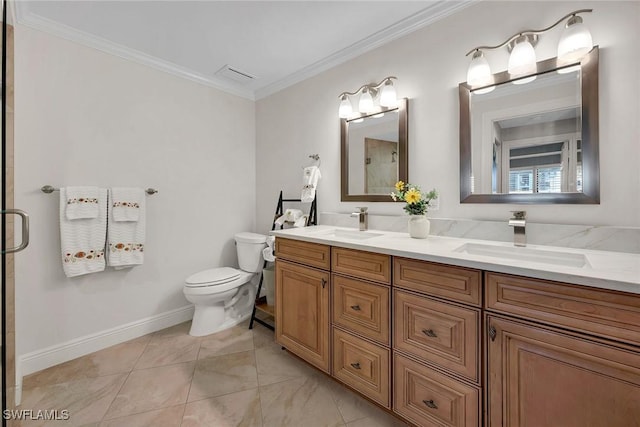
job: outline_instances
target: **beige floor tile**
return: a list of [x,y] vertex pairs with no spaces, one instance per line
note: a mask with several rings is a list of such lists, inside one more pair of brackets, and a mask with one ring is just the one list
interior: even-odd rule
[[281,348],[280,346],[266,346],[255,350],[258,375],[258,381],[261,386],[301,377],[313,375],[317,372],[316,370]]
[[323,385],[315,377],[303,377],[260,387],[260,396],[264,427],[282,427],[287,426],[324,427],[343,426],[344,422],[337,407],[332,398],[329,388]]
[[185,405],[177,405],[166,408],[134,415],[113,419],[100,423],[98,427],[179,427],[181,426]]
[[262,419],[258,389],[253,389],[225,395],[216,398],[201,400],[187,404],[182,423],[182,427],[201,427],[206,426],[233,427],[258,427],[262,426]]
[[195,366],[195,361],[173,365],[132,371],[106,414],[105,419],[110,419],[144,412],[185,403],[188,393]]
[[389,415],[385,411],[338,383],[330,380],[329,386],[334,400],[345,422],[347,423],[364,418],[372,418],[376,419],[380,416],[385,416]]
[[22,427],[43,426],[62,426],[67,427],[80,426],[101,420],[107,411],[125,381],[127,374],[117,374],[102,377],[77,380],[68,382],[26,389],[24,390],[20,409],[43,410],[67,410],[69,414],[69,419],[57,421],[44,420],[24,421],[18,424]]
[[198,359],[202,359],[214,356],[222,355],[253,350],[254,349],[253,336],[253,332],[243,325],[234,327],[207,337],[202,339]]
[[142,369],[193,361],[197,359],[201,341],[192,339],[193,337],[186,335],[173,335],[168,337],[160,336],[154,336],[151,340],[136,364],[134,369]]
[[254,348],[256,349],[266,347],[281,347],[275,341],[275,336],[274,332],[267,328],[259,324],[254,324],[253,332]]
[[258,386],[254,351],[248,351],[246,352],[236,353],[208,358],[197,361],[196,367],[188,400],[189,402],[255,388]]
[[145,336],[116,345],[32,374],[24,378],[23,384],[25,388],[59,383],[82,378],[92,378],[119,373],[127,373],[131,371],[150,340],[150,336]]

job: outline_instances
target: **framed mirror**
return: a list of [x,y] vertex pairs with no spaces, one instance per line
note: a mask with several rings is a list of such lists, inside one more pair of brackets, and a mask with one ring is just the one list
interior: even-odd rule
[[533,80],[529,76],[512,82],[507,71],[494,75],[495,89],[490,91],[485,88],[473,88],[465,83],[459,84],[460,115],[460,203],[512,203],[535,204],[555,203],[574,204],[599,204],[598,89],[598,63],[599,51],[597,46],[577,64],[559,65],[555,58],[537,63],[537,73]]
[[395,188],[395,183],[399,180],[408,181],[408,119],[407,115],[408,99],[398,99],[398,106],[394,108],[378,108],[375,112],[348,119],[341,119],[341,201],[351,201],[388,202],[392,201],[389,195]]

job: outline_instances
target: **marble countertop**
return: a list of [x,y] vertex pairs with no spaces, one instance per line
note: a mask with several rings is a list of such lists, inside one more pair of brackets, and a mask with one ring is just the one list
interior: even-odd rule
[[[640,294],[640,255],[636,254],[536,245],[529,245],[525,248],[515,248],[512,243],[451,237],[431,236],[426,239],[413,239],[406,233],[375,230],[368,230],[365,239],[361,238],[357,229],[320,225],[316,226],[271,231],[271,235],[310,242],[380,253],[459,266],[588,286]],[[466,244],[494,248],[514,257],[484,255],[468,253],[459,249]],[[558,264],[556,258],[581,256],[586,257],[586,264],[582,267]],[[526,254],[531,252],[544,255],[549,254],[549,262],[532,260]]]

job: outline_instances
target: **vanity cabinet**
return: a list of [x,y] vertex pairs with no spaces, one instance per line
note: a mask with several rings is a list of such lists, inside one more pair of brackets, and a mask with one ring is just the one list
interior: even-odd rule
[[393,276],[393,301],[394,411],[414,424],[420,426],[452,426],[467,427],[480,425],[482,402],[480,365],[481,283],[481,271],[449,266],[435,263],[395,257]]
[[331,256],[332,284],[332,320],[333,348],[332,373],[335,378],[383,406],[391,409],[391,338],[390,332],[391,326],[390,312],[391,291],[390,287],[391,275],[391,256],[350,249],[333,247]]
[[288,350],[323,371],[330,373],[330,313],[329,309],[330,285],[330,273],[317,267],[326,265],[329,269],[330,246],[320,245],[290,240],[276,239],[276,285],[275,289],[276,303],[276,341]]
[[640,312],[640,296],[618,292],[504,274],[486,272],[485,277],[487,320],[487,366],[488,426],[503,426],[581,427],[589,426],[626,427],[640,424]]
[[598,342],[581,335],[488,315],[487,321],[491,332],[488,341],[488,426],[583,427],[587,426],[628,427],[640,424],[640,354],[635,350],[604,341]]
[[539,427],[621,427],[640,426],[640,295],[461,267],[371,252],[280,238],[276,241],[276,340],[290,351],[415,426],[498,427],[534,426]]

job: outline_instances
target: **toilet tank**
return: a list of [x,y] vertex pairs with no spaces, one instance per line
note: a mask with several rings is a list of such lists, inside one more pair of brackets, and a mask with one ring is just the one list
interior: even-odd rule
[[267,236],[259,234],[247,232],[242,232],[235,235],[236,246],[239,265],[240,269],[247,272],[257,273],[262,270],[264,261],[262,252],[266,245],[266,240]]

